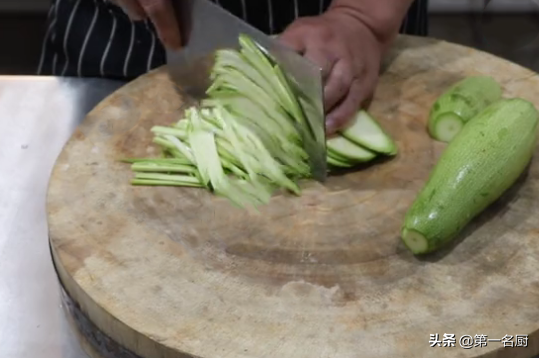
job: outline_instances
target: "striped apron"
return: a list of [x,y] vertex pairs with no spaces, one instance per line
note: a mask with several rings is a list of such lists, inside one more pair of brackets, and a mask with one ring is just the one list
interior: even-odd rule
[[[44,39],[38,70],[39,75],[95,77],[130,80],[166,63],[165,50],[157,37],[154,27],[150,21],[132,22],[120,8],[105,0],[53,0],[48,15],[48,25]],[[332,0],[212,0],[235,15],[242,18],[253,26],[268,34],[280,33],[295,19],[299,17],[319,15],[326,10]],[[400,28],[400,33],[427,36],[427,0],[415,0]]]

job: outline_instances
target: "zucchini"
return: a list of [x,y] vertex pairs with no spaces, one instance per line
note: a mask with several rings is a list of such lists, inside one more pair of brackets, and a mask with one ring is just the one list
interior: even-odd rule
[[406,214],[401,234],[404,244],[415,254],[425,254],[440,248],[449,242],[475,217],[503,194],[508,188],[512,186],[525,169],[532,158],[536,143],[536,132],[539,115],[532,103],[520,98],[498,100],[487,107],[468,123],[444,150],[425,185],[418,195]]
[[351,164],[348,163],[331,155],[328,155],[327,159],[327,163],[334,167],[338,167],[347,168],[351,167]]
[[193,174],[197,172],[197,168],[191,165],[181,164],[166,164],[147,162],[140,162],[131,164],[131,169],[135,172],[171,173],[180,173]]
[[370,151],[355,144],[342,136],[336,136],[327,140],[326,143],[328,150],[334,153],[338,156],[343,157],[347,159],[347,161],[362,162],[366,162],[371,160],[376,157],[376,153]]
[[462,129],[467,122],[485,108],[501,98],[502,94],[502,89],[498,82],[489,76],[470,76],[458,82],[442,94],[433,104],[430,111],[428,121],[428,131],[432,138],[444,142],[450,142]]
[[395,155],[397,152],[397,146],[390,136],[386,133],[380,125],[369,113],[364,110],[359,110],[346,128],[340,132],[345,138],[372,151],[383,154],[390,155]]
[[175,186],[198,187],[203,187],[203,185],[198,178],[194,176],[182,175],[161,174],[151,173],[137,173],[134,179],[130,180],[132,185],[157,186]]
[[336,153],[335,151],[328,147],[327,148],[327,158],[331,158],[330,157],[339,161],[345,163],[353,164],[354,160],[341,154]]
[[120,162],[133,164],[137,163],[154,164],[162,164],[166,165],[171,164],[171,165],[178,164],[189,164],[189,161],[184,159],[174,158],[123,158],[119,159]]

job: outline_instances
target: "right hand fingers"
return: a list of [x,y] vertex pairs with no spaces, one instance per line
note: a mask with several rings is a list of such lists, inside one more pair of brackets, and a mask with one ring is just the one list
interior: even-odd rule
[[175,49],[179,49],[181,46],[181,38],[178,23],[170,0],[138,0],[141,7],[153,23],[160,39],[165,47]]

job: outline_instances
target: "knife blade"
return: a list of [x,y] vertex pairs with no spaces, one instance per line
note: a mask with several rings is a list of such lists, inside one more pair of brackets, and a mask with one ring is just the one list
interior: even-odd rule
[[171,0],[178,20],[183,42],[183,49],[176,51],[170,50],[166,51],[168,73],[177,90],[181,93],[186,107],[195,104],[200,100],[206,97],[206,91],[210,85],[210,73],[214,62],[213,55],[216,50],[226,48],[239,49],[239,34],[248,35],[273,57],[277,63],[290,78],[301,93],[303,98],[302,105],[312,132],[311,136],[303,136],[304,149],[308,154],[311,173],[314,179],[323,182],[327,176],[326,147],[326,135],[324,121],[322,70],[312,62],[280,43],[275,39],[263,33],[209,0]]

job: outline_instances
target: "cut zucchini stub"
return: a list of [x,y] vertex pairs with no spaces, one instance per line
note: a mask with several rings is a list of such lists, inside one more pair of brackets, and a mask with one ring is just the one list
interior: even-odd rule
[[464,123],[461,117],[454,113],[448,112],[439,115],[436,119],[431,134],[434,138],[447,143],[451,141],[462,129],[464,125]]
[[428,241],[424,235],[419,232],[414,230],[410,230],[405,228],[402,233],[402,238],[406,246],[415,254],[420,254],[424,253],[428,251]]

